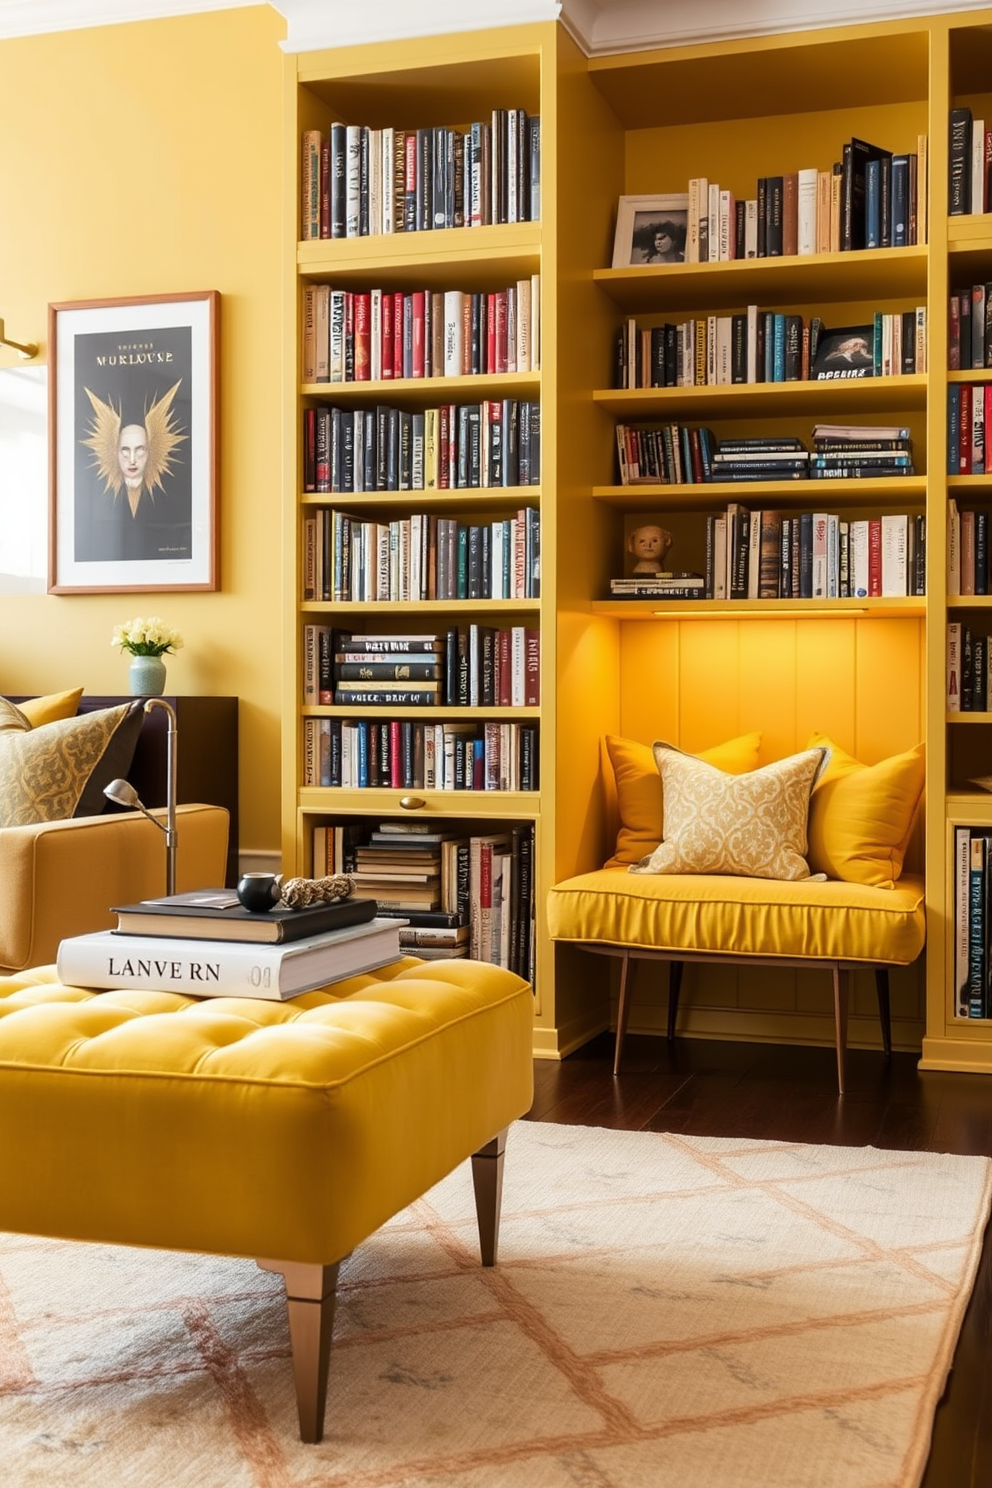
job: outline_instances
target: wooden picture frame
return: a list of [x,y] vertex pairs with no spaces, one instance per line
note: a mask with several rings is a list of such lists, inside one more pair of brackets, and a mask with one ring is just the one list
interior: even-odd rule
[[49,594],[214,590],[219,588],[217,363],[220,295],[213,291],[59,303],[49,305]]
[[675,194],[620,196],[618,205],[612,268],[622,268],[644,265],[659,265],[684,262],[688,222],[688,192]]

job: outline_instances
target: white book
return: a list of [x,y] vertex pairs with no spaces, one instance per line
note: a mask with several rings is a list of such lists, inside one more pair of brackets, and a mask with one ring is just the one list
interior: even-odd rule
[[946,704],[947,712],[961,712],[961,622],[949,622],[947,626],[946,667]]
[[369,235],[379,235],[383,232],[382,218],[383,214],[382,133],[380,129],[370,128],[368,132],[368,229]]
[[328,377],[323,379],[319,376],[320,364],[318,359],[318,381],[328,380],[333,383],[340,383],[345,381],[345,290],[329,290],[329,332]]
[[700,262],[701,221],[708,210],[708,186],[705,178],[689,178],[688,189],[687,235],[685,262]]
[[985,196],[985,123],[983,119],[975,118],[972,123],[971,194],[971,211],[975,214],[984,213],[986,209]]
[[735,258],[736,235],[736,199],[730,190],[721,190],[719,196],[719,257],[721,261],[728,261]]
[[869,524],[867,519],[861,519],[850,522],[850,546],[851,596],[855,598],[867,598],[869,591]]
[[904,514],[888,514],[881,517],[881,593],[883,597],[898,597],[907,595],[907,585],[908,517]]
[[526,699],[526,644],[525,627],[514,625],[511,629],[511,644],[510,648],[511,666],[511,707],[525,707]]
[[817,250],[817,218],[818,172],[815,167],[798,170],[797,201],[798,229],[798,255],[807,256],[815,254]]
[[708,187],[707,200],[707,261],[718,261],[720,257],[720,188],[718,183],[710,183]]
[[540,314],[540,274],[536,273],[531,276],[530,311],[531,340],[530,357],[530,366],[532,371],[540,370],[541,361],[540,334],[541,319]]
[[376,381],[382,378],[382,289],[373,289],[370,293],[370,357],[369,374],[370,380]]
[[840,537],[839,517],[834,514],[828,514],[827,550],[828,554],[827,577],[827,595],[830,599],[839,597]]
[[240,942],[125,935],[110,930],[62,940],[57,957],[58,978],[66,985],[104,989],[167,991],[199,997],[238,997],[281,1000],[387,965],[400,958],[399,929],[404,920],[384,918],[286,944],[263,945]]
[[721,385],[730,385],[732,381],[732,316],[718,316],[716,323],[716,384]]
[[756,198],[748,198],[745,202],[744,247],[744,258],[756,258],[758,243],[758,203]]
[[529,278],[516,281],[515,352],[515,371],[520,372],[531,371],[531,280]]
[[359,237],[361,184],[361,161],[363,125],[348,125],[346,131],[345,184],[345,237]]
[[380,131],[381,157],[381,233],[390,234],[395,231],[394,213],[395,191],[395,127],[385,127]]
[[444,293],[444,376],[461,376],[463,372],[463,316],[464,294],[458,290],[451,290]]
[[725,516],[715,518],[713,526],[713,599],[725,599],[727,595],[727,522]]

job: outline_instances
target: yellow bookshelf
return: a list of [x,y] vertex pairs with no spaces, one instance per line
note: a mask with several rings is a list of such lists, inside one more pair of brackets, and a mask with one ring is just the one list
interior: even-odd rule
[[[966,782],[989,769],[992,715],[946,712],[945,622],[972,610],[979,626],[992,599],[948,597],[946,579],[947,497],[992,503],[992,478],[946,475],[947,298],[951,285],[992,280],[992,214],[947,217],[947,111],[958,102],[992,122],[992,10],[589,58],[552,22],[301,55],[287,60],[286,493],[287,651],[284,752],[285,863],[305,872],[312,823],[413,809],[451,822],[532,820],[536,834],[536,1052],[560,1057],[608,1024],[612,999],[605,966],[545,938],[542,901],[553,881],[600,865],[611,853],[616,808],[603,737],[665,738],[693,751],[759,727],[764,761],[796,751],[817,728],[869,763],[928,740],[926,808],[910,858],[927,871],[927,961],[892,979],[895,1045],[922,1048],[924,1068],[992,1070],[992,1023],[956,1017],[949,931],[953,824],[992,824],[992,801]],[[328,606],[299,599],[301,520],[328,499],[301,493],[300,408],[319,395],[347,407],[378,398],[407,408],[501,396],[541,400],[542,484],[513,491],[382,492],[376,509],[488,514],[526,504],[541,507],[542,589],[540,601]],[[301,784],[301,728],[308,711],[300,705],[300,629],[304,616],[385,622],[520,614],[541,629],[541,675],[539,793],[433,793],[423,806],[400,808],[399,792],[318,790]],[[542,117],[542,216],[540,222],[324,242],[298,242],[299,134],[330,121],[463,126],[497,106],[520,106]],[[610,267],[618,197],[684,192],[690,177],[704,176],[746,199],[759,177],[832,164],[852,136],[911,154],[928,139],[927,205],[916,246],[784,258],[617,269]],[[927,516],[927,597],[858,601],[610,601],[608,580],[621,572],[625,516],[653,513],[676,534],[671,566],[701,568],[706,515],[731,501],[861,516],[903,511]],[[301,295],[305,285],[491,288],[541,273],[542,369],[534,375],[300,386]],[[626,316],[679,320],[748,306],[820,316],[828,326],[864,323],[872,312],[928,307],[927,372],[865,381],[621,390],[611,386],[615,337]],[[911,428],[917,473],[912,478],[707,486],[616,483],[615,426],[630,420],[704,422],[720,437],[792,433],[808,437],[812,422],[897,423]],[[823,987],[807,974],[694,968],[683,1010],[690,1035],[831,1042],[830,1012]],[[664,1031],[666,991],[645,966],[638,974],[635,1026]],[[877,1034],[872,977],[856,978],[850,1041],[874,1045]],[[992,381],[992,369],[951,375],[959,382]]]

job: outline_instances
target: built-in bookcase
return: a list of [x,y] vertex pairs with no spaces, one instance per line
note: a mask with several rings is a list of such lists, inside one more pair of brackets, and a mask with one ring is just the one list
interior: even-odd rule
[[[927,805],[908,862],[928,876],[927,962],[892,978],[895,1042],[923,1048],[925,1067],[992,1069],[992,1024],[960,1017],[953,977],[953,825],[987,823],[990,799],[968,782],[992,771],[992,714],[950,718],[946,708],[945,640],[948,617],[992,631],[992,597],[947,597],[947,504],[992,509],[992,477],[947,474],[947,382],[983,379],[982,372],[947,372],[947,302],[950,289],[992,280],[992,215],[948,218],[948,111],[959,104],[992,121],[992,10],[586,59],[560,27],[540,25],[303,55],[288,62],[287,148],[292,271],[287,275],[287,641],[285,811],[287,862],[307,871],[313,825],[419,811],[452,823],[535,823],[537,1052],[562,1055],[608,1023],[611,992],[599,960],[547,942],[542,901],[553,881],[603,864],[617,827],[605,735],[669,740],[693,751],[758,727],[765,762],[797,750],[819,729],[868,764],[927,739]],[[494,395],[540,400],[541,485],[521,491],[402,492],[347,498],[389,515],[434,509],[472,521],[538,504],[541,518],[541,595],[536,601],[345,605],[301,600],[302,539],[307,512],[335,502],[302,492],[301,411],[318,396],[350,407],[381,398],[411,408],[483,398],[485,377],[315,388],[299,382],[304,288],[317,280],[342,288],[493,290],[541,274],[541,366]],[[316,620],[351,629],[516,622],[541,634],[540,790],[516,795],[441,793],[405,807],[398,791],[347,791],[302,785],[302,626]],[[494,108],[518,107],[541,117],[541,214],[539,222],[298,243],[300,136],[338,121],[410,128],[441,124],[462,129]],[[734,261],[612,268],[614,223],[620,196],[672,196],[703,176],[746,200],[758,179],[813,168],[827,172],[852,137],[908,154],[926,138],[928,163],[915,245]],[[608,581],[622,573],[625,521],[651,513],[675,535],[669,567],[703,569],[707,518],[733,500],[755,510],[826,511],[849,523],[899,513],[926,520],[926,595],[857,600],[611,601]],[[744,311],[749,304],[842,327],[926,307],[927,370],[865,380],[618,389],[614,377],[616,334],[630,316],[643,326]],[[617,423],[706,425],[718,439],[810,434],[815,422],[909,427],[915,465],[910,478],[622,486],[615,457]],[[683,1005],[687,1032],[704,1036],[831,1042],[829,994],[816,975],[693,968]],[[642,1029],[664,1030],[666,989],[642,967],[633,1014]],[[851,1040],[875,1044],[874,987],[868,974],[856,986]]]

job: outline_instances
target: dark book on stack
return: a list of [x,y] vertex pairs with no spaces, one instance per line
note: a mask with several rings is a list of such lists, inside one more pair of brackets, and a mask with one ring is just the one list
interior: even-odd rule
[[266,943],[287,943],[370,921],[375,915],[375,902],[354,897],[295,909],[279,906],[262,913],[251,912],[243,908],[232,891],[223,889],[202,889],[113,908],[118,917],[117,934]]
[[830,426],[818,426],[813,435],[814,452],[810,464],[810,478],[815,479],[842,478],[870,478],[908,476],[914,473],[909,431],[891,426],[833,427],[832,432],[817,432]]
[[730,439],[721,441],[712,458],[712,471],[710,479],[715,482],[734,482],[805,479],[808,474],[809,453],[800,439],[788,436],[770,436],[765,438]]

